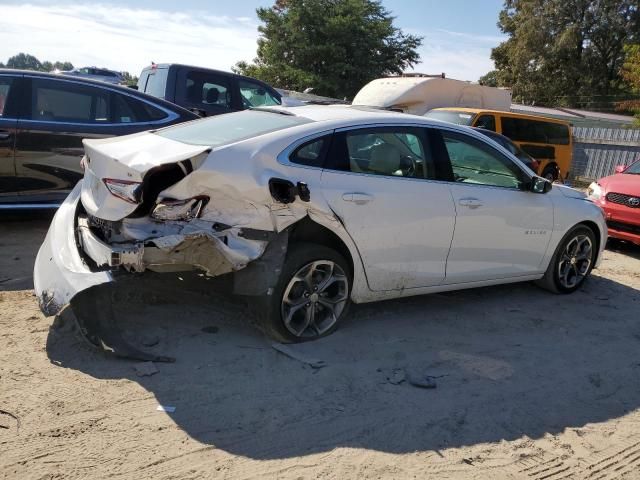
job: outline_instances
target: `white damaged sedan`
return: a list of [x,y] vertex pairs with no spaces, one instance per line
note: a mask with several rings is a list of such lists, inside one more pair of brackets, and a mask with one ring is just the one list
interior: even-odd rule
[[345,106],[301,106],[250,110],[207,118],[159,130],[104,140],[85,140],[84,177],[57,212],[35,263],[34,281],[41,308],[46,315],[57,315],[66,305],[95,304],[90,295],[134,272],[200,270],[211,276],[228,275],[236,293],[253,296],[260,305],[263,329],[276,339],[290,343],[325,336],[337,327],[349,304],[459,289],[533,280],[557,294],[576,291],[600,259],[608,235],[602,211],[576,190],[551,184],[530,172],[520,161],[496,143],[470,129],[410,115]]

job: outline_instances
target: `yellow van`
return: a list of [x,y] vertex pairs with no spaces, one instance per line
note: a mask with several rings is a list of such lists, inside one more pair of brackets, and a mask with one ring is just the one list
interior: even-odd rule
[[513,113],[504,111],[469,108],[436,108],[428,112],[423,116],[457,124],[483,128],[499,133],[509,138],[527,153],[540,162],[537,173],[551,181],[558,180],[564,181],[567,177],[571,167],[573,154],[573,139],[570,124],[564,121],[538,116]]

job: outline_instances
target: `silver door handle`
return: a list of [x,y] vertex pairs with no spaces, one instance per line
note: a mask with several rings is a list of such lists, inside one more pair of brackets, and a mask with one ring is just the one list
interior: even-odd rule
[[469,208],[474,209],[479,207],[482,206],[482,202],[479,199],[475,198],[463,198],[458,201],[459,205],[468,207]]
[[344,201],[353,202],[359,205],[365,204],[373,200],[374,196],[364,193],[355,192],[351,193],[343,193],[342,197]]
[[0,130],[0,140],[4,140],[9,138],[11,134],[8,131]]

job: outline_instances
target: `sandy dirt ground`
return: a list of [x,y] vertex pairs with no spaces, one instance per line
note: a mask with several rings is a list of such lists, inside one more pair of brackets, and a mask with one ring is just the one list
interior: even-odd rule
[[[158,374],[138,377],[135,361],[114,358],[93,350],[78,338],[68,314],[55,321],[41,316],[31,289],[31,265],[50,218],[39,216],[25,220],[2,218],[0,231],[0,479],[127,479],[274,478],[299,479],[332,478],[557,479],[640,478],[640,249],[621,245],[606,252],[604,262],[583,289],[570,296],[555,296],[526,283],[355,306],[337,334],[317,342],[292,347],[297,354],[324,361],[324,368],[315,368],[281,354],[251,326],[244,302],[198,289],[179,295],[184,280],[174,277],[123,292],[118,319],[128,338],[152,351],[177,357],[174,364],[157,364]],[[404,374],[436,376],[437,389],[422,389],[410,385]],[[173,413],[157,411],[157,405],[176,407]]]

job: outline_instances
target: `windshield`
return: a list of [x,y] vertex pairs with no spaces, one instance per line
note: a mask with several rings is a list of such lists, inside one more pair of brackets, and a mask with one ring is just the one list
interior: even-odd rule
[[424,115],[425,117],[439,120],[460,125],[470,126],[475,114],[471,113],[455,111],[451,110],[431,110]]
[[310,122],[307,118],[277,113],[256,109],[219,115],[159,130],[153,133],[163,137],[189,144],[215,147],[232,143]]
[[627,168],[623,173],[628,174],[633,174],[640,175],[640,160],[638,160]]

